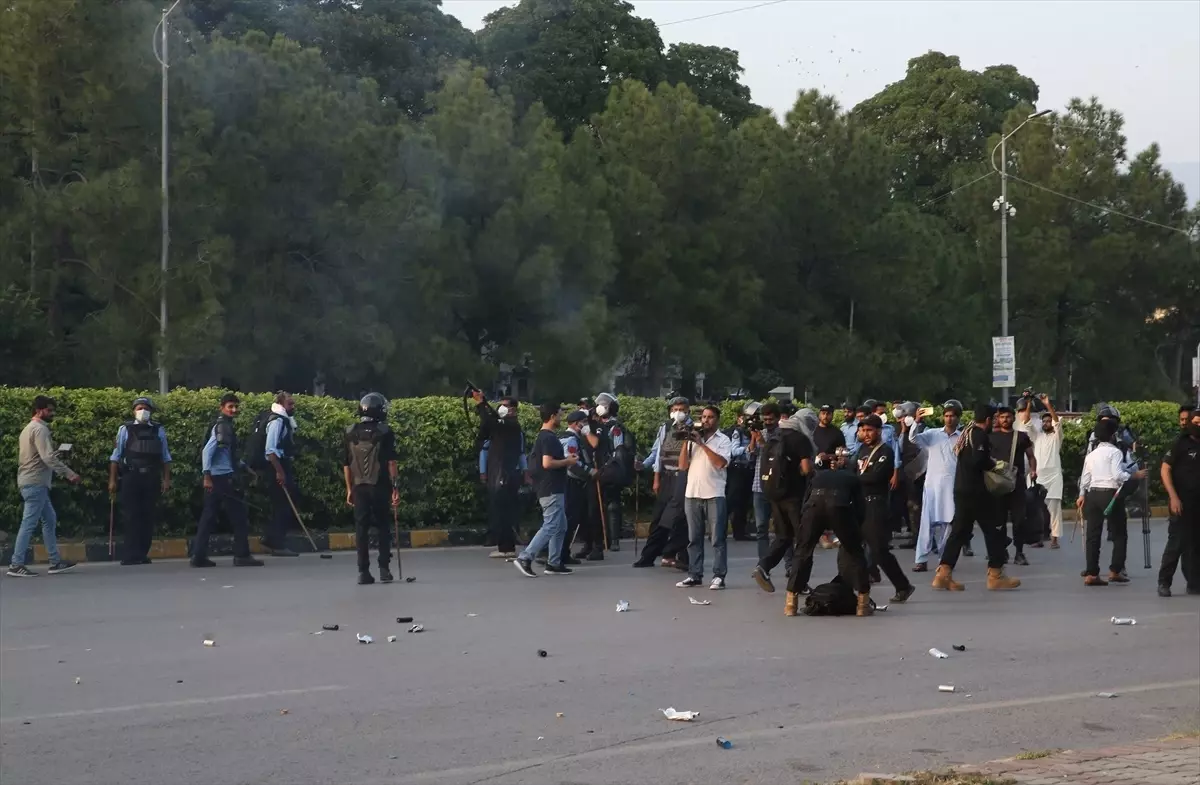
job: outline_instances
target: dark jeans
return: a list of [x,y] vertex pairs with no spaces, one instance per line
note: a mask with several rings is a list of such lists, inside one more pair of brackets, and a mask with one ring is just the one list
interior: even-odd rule
[[[1088,491],[1085,497],[1083,512],[1086,525],[1086,573],[1090,576],[1098,576],[1102,529],[1105,522],[1105,509],[1117,491],[1110,489],[1094,489]],[[1110,536],[1113,544],[1110,571],[1118,574],[1125,569],[1128,536],[1126,510],[1119,498],[1107,517]]]
[[1170,518],[1168,525],[1168,538],[1163,554],[1158,580],[1159,585],[1171,586],[1177,565],[1182,568],[1185,584],[1190,590],[1200,590],[1200,520],[1197,504],[1184,500],[1183,516]]
[[911,584],[897,560],[891,549],[890,541],[892,533],[890,510],[887,495],[865,497],[862,536],[872,555],[873,563],[887,575],[889,580],[898,591],[909,588]]
[[851,586],[861,593],[869,591],[870,585],[862,541],[855,517],[850,507],[836,505],[833,496],[814,491],[803,509],[795,540],[795,548],[787,591],[794,593],[801,592],[810,580],[813,566],[813,554],[823,532],[832,530],[841,542],[838,558],[839,571],[844,573]]
[[289,502],[287,494],[291,494],[292,503],[297,500],[298,494],[290,459],[281,461],[286,477],[286,489],[276,481],[273,471],[269,473],[269,493],[272,505],[272,514],[265,533],[264,544],[272,550],[280,550],[286,548],[286,534],[294,519],[295,515]]
[[753,467],[747,466],[736,466],[730,468],[727,475],[726,493],[727,505],[727,512],[734,539],[739,540],[745,540],[748,536],[749,515],[752,499]]
[[989,568],[1002,568],[1007,558],[1005,536],[1002,527],[1005,501],[993,496],[984,489],[973,492],[954,492],[955,512],[940,563],[954,569],[961,551],[969,541],[975,523],[979,524],[985,543]]
[[905,480],[907,487],[907,497],[906,501],[909,531],[916,533],[919,529],[922,511],[925,477],[923,473],[916,481]]
[[144,471],[136,470],[127,470],[122,473],[120,487],[120,501],[122,509],[124,525],[124,537],[123,558],[127,560],[143,559],[147,556],[152,543],[153,531],[161,489],[162,468],[154,467]]
[[369,531],[372,526],[376,529],[378,544],[378,564],[381,569],[387,568],[391,560],[392,521],[389,512],[391,492],[390,486],[369,485],[358,485],[353,488],[352,495],[356,535],[356,544],[359,572],[366,572],[370,569],[369,546]]
[[588,510],[586,491],[589,486],[589,483],[568,479],[565,500],[566,506],[567,528],[563,543],[561,555],[563,562],[570,556],[570,550],[577,532],[586,525]]
[[489,486],[488,491],[489,534],[495,540],[497,549],[502,552],[516,552],[516,530],[519,512],[518,499],[519,481],[513,481],[503,485]]
[[234,538],[233,546],[234,556],[240,558],[249,556],[247,509],[240,490],[234,480],[234,475],[211,476],[213,488],[204,494],[204,506],[198,525],[193,547],[192,559],[197,561],[207,558],[209,537],[218,517],[219,512],[223,510],[232,527]]
[[[652,562],[660,556],[674,558],[681,548],[687,548],[687,525],[684,504],[684,492],[686,484],[686,473],[662,472],[660,476],[659,490],[657,494],[649,533],[639,559],[646,562]],[[673,543],[675,550],[667,550]]]
[[772,503],[771,519],[775,527],[775,538],[764,558],[760,559],[759,566],[768,573],[782,561],[789,550],[793,550],[792,559],[797,558],[794,549],[801,522],[802,498],[786,498]]
[[1025,544],[1040,540],[1040,536],[1031,538],[1027,529],[1026,500],[1025,482],[1023,477],[1019,477],[1017,489],[1001,500],[1001,506],[1002,516],[999,522],[1000,530],[1003,534],[1008,520],[1012,522],[1011,537],[1016,553],[1022,553]]

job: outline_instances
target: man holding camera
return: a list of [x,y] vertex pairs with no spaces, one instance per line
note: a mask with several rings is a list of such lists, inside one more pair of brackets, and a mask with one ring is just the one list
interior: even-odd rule
[[681,471],[687,471],[685,494],[685,511],[688,524],[689,576],[678,583],[678,587],[695,587],[701,585],[703,576],[705,531],[707,525],[712,527],[714,555],[712,590],[724,590],[727,570],[726,530],[727,526],[725,492],[727,467],[730,460],[732,446],[727,436],[718,429],[720,411],[715,405],[704,407],[699,428],[687,430],[685,443],[680,452],[679,465]]
[[799,430],[780,427],[782,410],[779,404],[770,401],[761,408],[763,430],[753,434],[754,444],[759,447],[759,478],[765,497],[771,501],[771,515],[775,525],[776,538],[752,572],[752,576],[763,591],[774,592],[774,586],[770,578],[770,572],[793,546],[800,524],[801,508],[805,491],[805,478],[812,473],[813,448],[809,439]]
[[650,530],[640,558],[633,563],[635,568],[651,567],[659,556],[675,557],[677,550],[666,551],[670,543],[677,542],[687,529],[687,519],[685,509],[685,491],[688,473],[680,465],[680,455],[692,425],[689,415],[689,400],[682,397],[674,397],[669,402],[669,421],[660,426],[654,446],[649,454],[653,456],[653,488],[656,499]]

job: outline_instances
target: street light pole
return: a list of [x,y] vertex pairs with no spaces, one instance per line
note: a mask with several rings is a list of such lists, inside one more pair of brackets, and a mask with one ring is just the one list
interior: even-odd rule
[[167,280],[169,265],[169,248],[170,244],[168,172],[169,168],[168,81],[168,45],[169,15],[179,4],[181,0],[177,0],[170,8],[164,10],[158,27],[161,31],[161,57],[155,52],[161,67],[161,202],[160,209],[161,231],[161,252],[160,263],[161,271],[160,294],[160,342],[158,350],[159,393],[165,395],[168,391],[168,377],[166,355],[166,347],[168,330]]

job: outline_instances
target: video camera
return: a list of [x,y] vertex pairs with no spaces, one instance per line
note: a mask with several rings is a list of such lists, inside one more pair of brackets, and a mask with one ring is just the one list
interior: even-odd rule
[[763,421],[761,415],[756,412],[754,414],[744,415],[744,419],[743,424],[745,428],[751,431],[761,431],[764,427]]

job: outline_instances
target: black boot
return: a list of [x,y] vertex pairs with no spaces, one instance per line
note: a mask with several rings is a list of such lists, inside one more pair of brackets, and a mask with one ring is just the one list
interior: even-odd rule
[[252,567],[263,566],[264,562],[249,556],[243,557],[234,557],[233,562],[233,566],[238,567]]
[[388,583],[393,582],[394,578],[387,565],[381,565],[379,568],[379,579],[381,583]]
[[369,571],[360,571],[358,578],[357,585],[371,585],[375,583],[375,580]]

